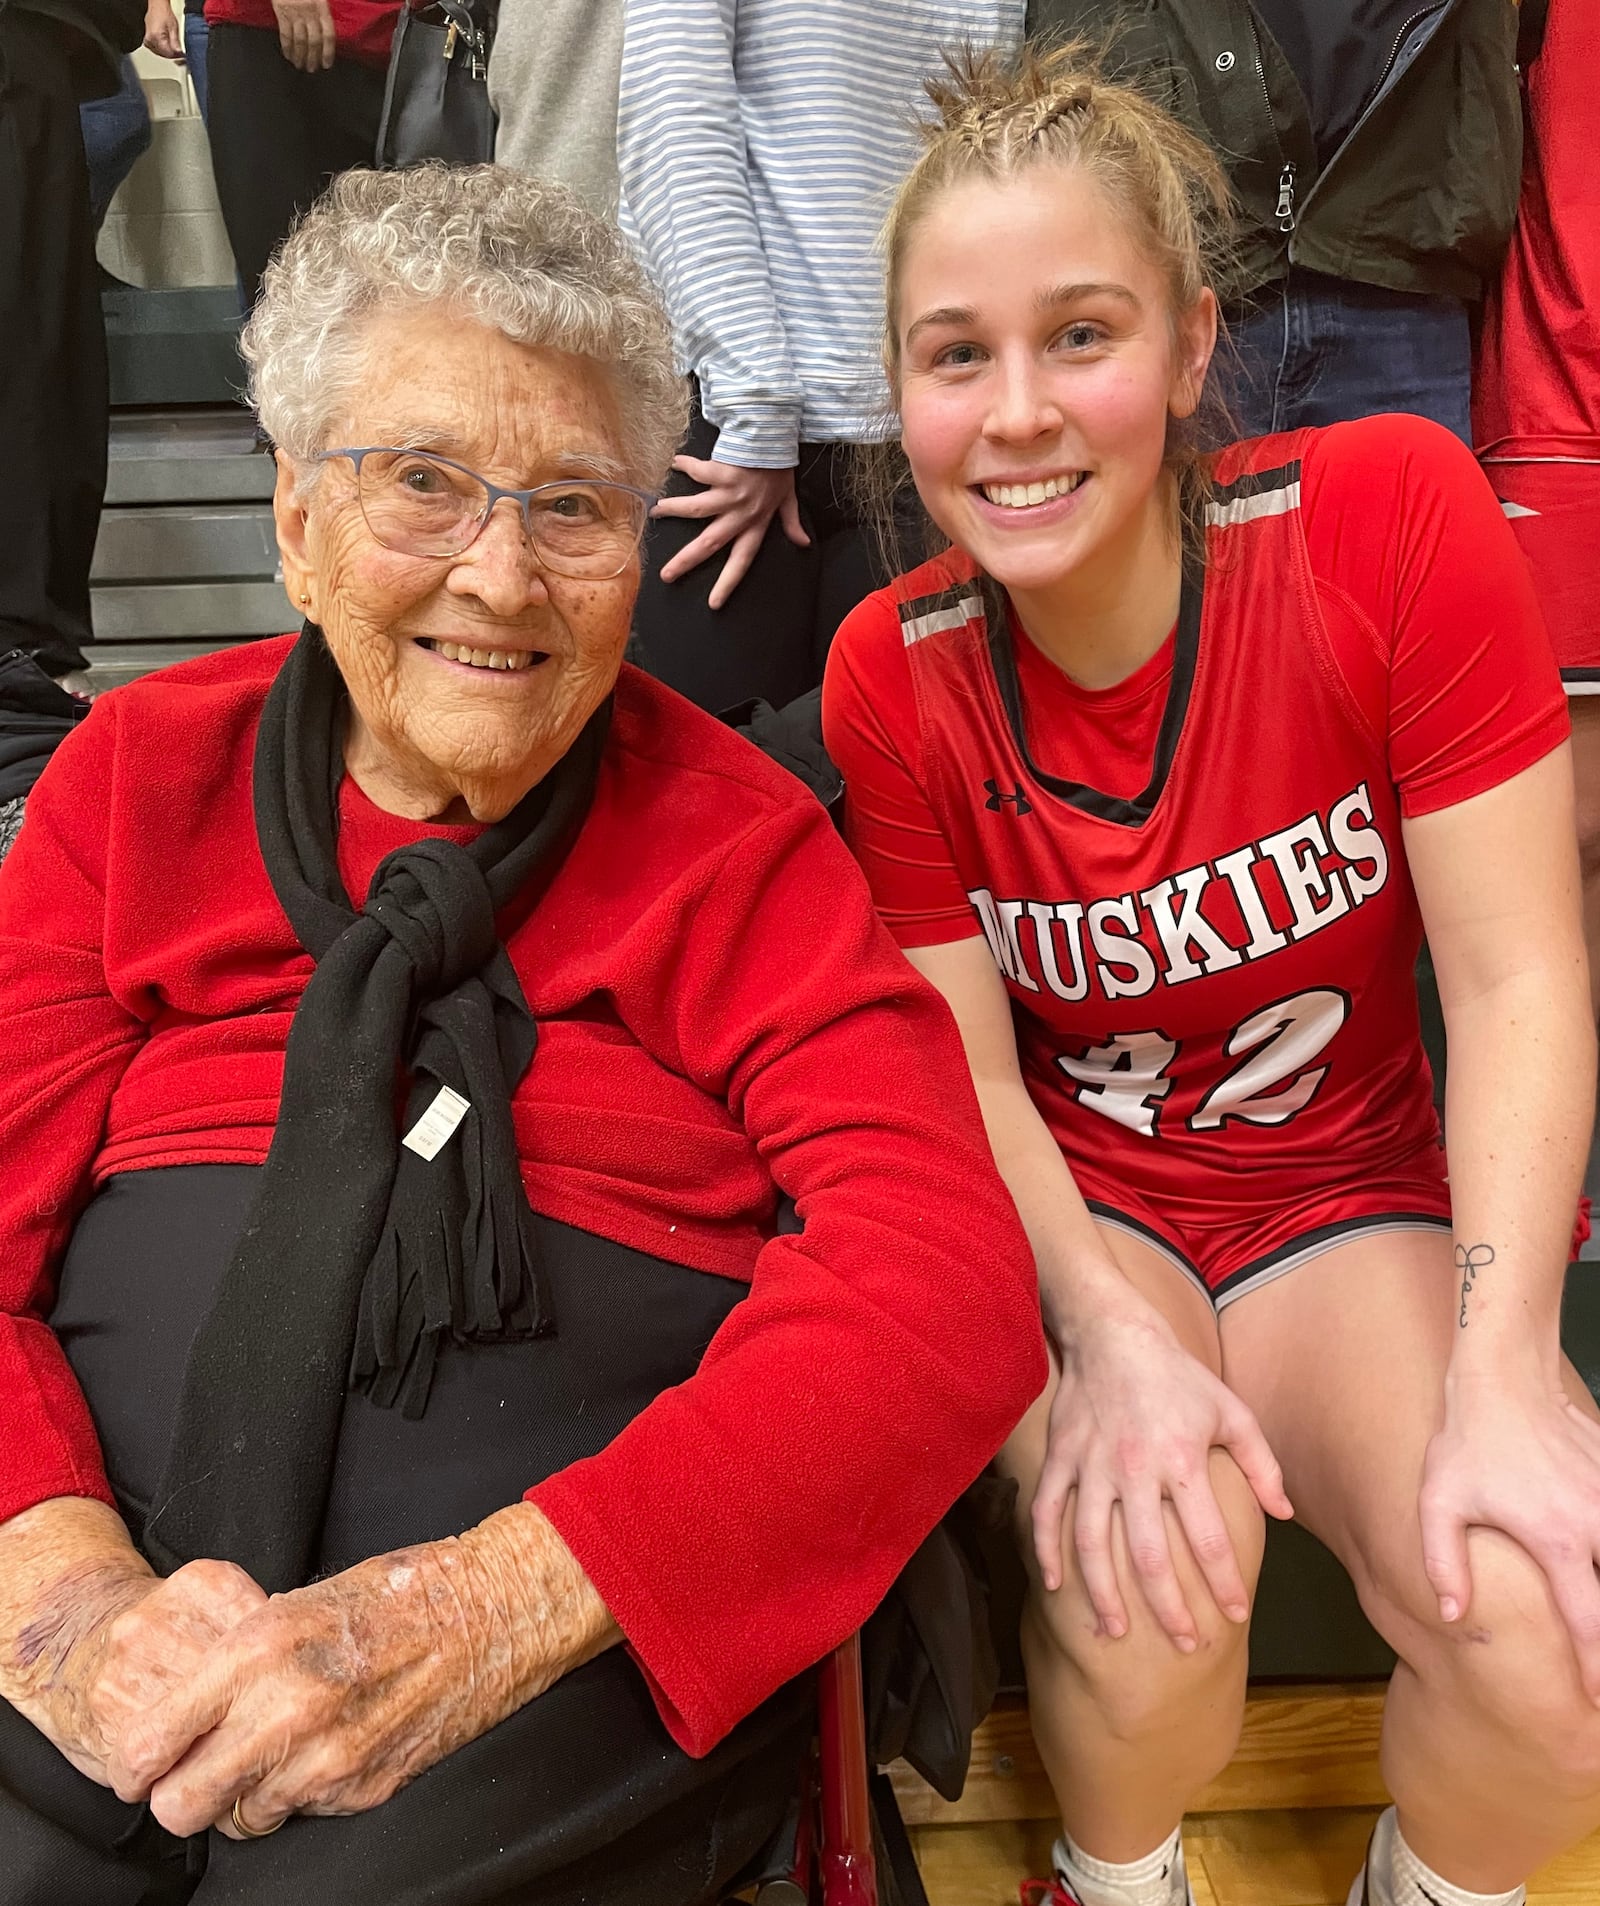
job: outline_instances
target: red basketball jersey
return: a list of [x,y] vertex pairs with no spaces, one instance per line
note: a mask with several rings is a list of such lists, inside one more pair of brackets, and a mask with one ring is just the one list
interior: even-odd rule
[[[1409,801],[1407,812],[1477,793],[1546,753],[1566,732],[1560,688],[1524,574],[1493,500],[1465,449],[1417,420],[1387,419],[1239,445],[1219,462],[1206,569],[1186,583],[1147,783],[1134,793],[1105,793],[1093,759],[1061,760],[1059,734],[1039,733],[1019,687],[1018,646],[1029,641],[959,553],[937,561],[862,605],[839,633],[825,697],[829,744],[847,778],[853,842],[902,945],[956,941],[979,923],[1012,998],[1019,1054],[1030,1093],[1079,1175],[1125,1184],[1181,1227],[1387,1172],[1438,1148],[1413,975],[1422,929],[1402,843],[1395,756],[1418,791],[1431,775],[1457,778]],[[1410,555],[1440,527],[1440,497],[1425,472],[1439,460],[1470,508],[1444,529],[1485,554],[1479,578],[1454,577],[1463,604],[1477,586],[1485,624],[1410,631],[1451,693],[1476,697],[1471,709],[1423,695],[1392,665],[1395,630],[1374,628],[1355,597],[1312,569],[1302,512],[1302,466],[1331,448],[1356,467],[1374,450],[1373,509],[1385,487],[1415,491],[1417,521],[1368,524],[1399,604],[1418,601]],[[1467,761],[1440,743],[1441,723],[1466,724]],[[970,909],[964,925],[950,906],[954,878]],[[1358,538],[1339,545],[1370,570]]]

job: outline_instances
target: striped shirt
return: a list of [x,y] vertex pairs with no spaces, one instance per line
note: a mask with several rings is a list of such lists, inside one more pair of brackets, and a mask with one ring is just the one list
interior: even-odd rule
[[717,458],[748,467],[783,468],[796,463],[798,443],[864,441],[883,433],[889,405],[880,363],[882,273],[874,242],[891,199],[917,154],[910,122],[942,49],[965,41],[1014,49],[1021,37],[1025,0],[627,0],[617,136],[625,225],[668,299],[682,365],[698,377],[705,416],[718,429]]

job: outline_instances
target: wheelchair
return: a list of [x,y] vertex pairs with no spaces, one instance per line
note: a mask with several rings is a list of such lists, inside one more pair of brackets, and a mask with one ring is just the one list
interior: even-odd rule
[[752,1878],[725,1905],[751,1900],[754,1906],[927,1906],[927,1900],[887,1775],[870,1766],[864,1708],[860,1637],[853,1634],[820,1664],[817,1673],[817,1738],[787,1820]]

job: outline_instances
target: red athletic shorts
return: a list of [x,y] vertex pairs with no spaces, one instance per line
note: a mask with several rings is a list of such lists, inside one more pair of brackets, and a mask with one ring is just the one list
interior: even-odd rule
[[1359,1236],[1405,1231],[1451,1232],[1451,1216],[1443,1150],[1434,1145],[1393,1171],[1348,1184],[1310,1190],[1264,1207],[1248,1208],[1240,1204],[1153,1203],[1077,1164],[1073,1167],[1074,1180],[1097,1221],[1145,1242],[1198,1284],[1219,1310],[1250,1291]]
[[1483,465],[1528,562],[1564,682],[1570,694],[1600,694],[1600,462],[1490,462]]

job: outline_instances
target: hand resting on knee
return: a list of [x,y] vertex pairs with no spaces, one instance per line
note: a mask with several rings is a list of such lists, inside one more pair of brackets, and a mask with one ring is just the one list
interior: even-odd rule
[[1077,1490],[1070,1536],[1100,1631],[1114,1639],[1128,1632],[1129,1617],[1113,1559],[1113,1516],[1120,1503],[1132,1566],[1150,1610],[1181,1652],[1192,1652],[1198,1644],[1195,1615],[1185,1598],[1172,1555],[1162,1504],[1170,1502],[1220,1612],[1237,1624],[1248,1619],[1249,1597],[1210,1475],[1210,1452],[1220,1447],[1232,1456],[1267,1514],[1292,1516],[1279,1466],[1250,1410],[1184,1347],[1157,1311],[1125,1285],[1121,1303],[1086,1316],[1063,1350],[1063,1376],[1051,1406],[1047,1452],[1031,1511],[1036,1554],[1045,1588],[1060,1587],[1069,1495]]

